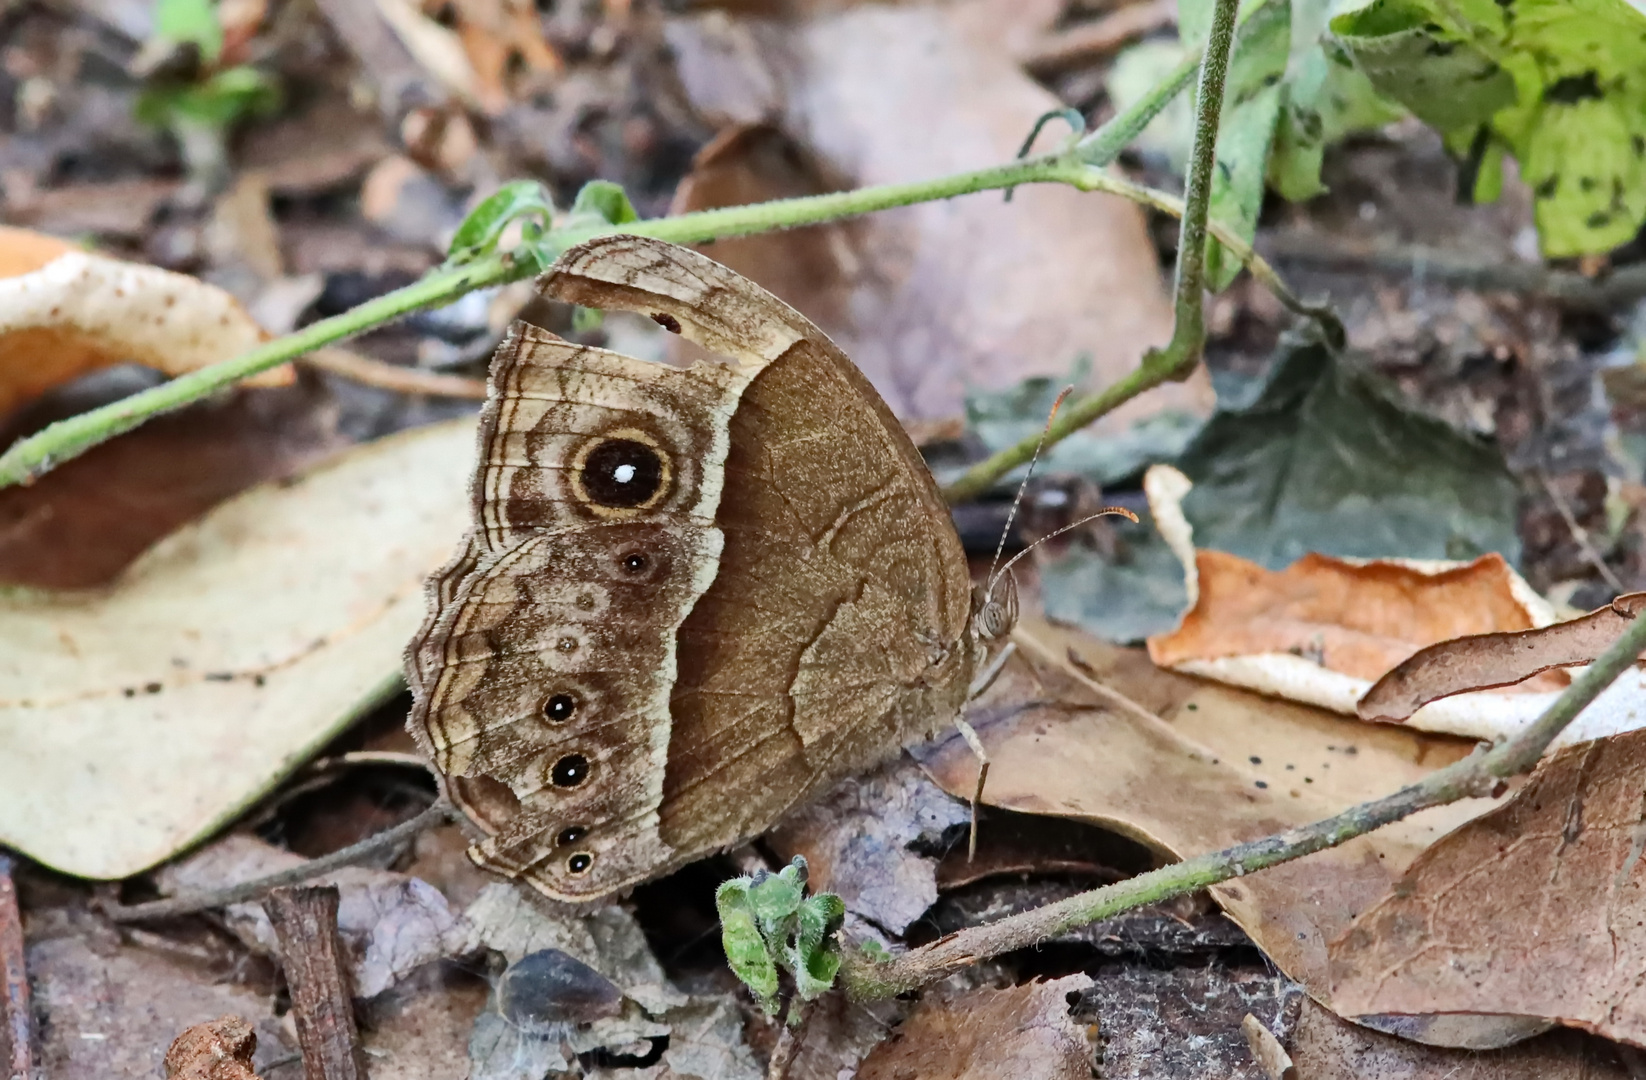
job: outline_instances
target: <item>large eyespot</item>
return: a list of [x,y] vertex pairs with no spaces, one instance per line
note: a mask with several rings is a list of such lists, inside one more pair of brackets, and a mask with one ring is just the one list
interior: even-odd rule
[[555,762],[550,771],[550,779],[555,786],[565,788],[577,787],[587,780],[591,772],[589,760],[583,754],[567,754]]
[[556,846],[563,847],[571,846],[587,835],[588,829],[582,826],[572,826],[562,830],[556,837]]
[[587,872],[592,866],[593,860],[593,855],[585,851],[571,855],[567,861],[567,871],[574,875],[580,875]]
[[571,477],[575,495],[584,503],[598,511],[619,512],[645,509],[658,503],[667,493],[673,476],[669,457],[650,435],[634,429],[619,429],[594,438],[580,448],[572,461]]
[[553,723],[562,723],[569,719],[576,710],[578,703],[577,699],[574,695],[567,693],[557,693],[548,698],[542,709],[544,717]]

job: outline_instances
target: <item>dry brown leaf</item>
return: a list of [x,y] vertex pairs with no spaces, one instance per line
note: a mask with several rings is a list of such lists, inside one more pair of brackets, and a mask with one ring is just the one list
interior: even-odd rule
[[[42,234],[0,225],[0,416],[51,387],[95,369],[132,361],[176,376],[229,358],[262,342],[267,336],[230,294],[189,276],[82,251]],[[247,380],[249,385],[284,385],[294,378],[288,365]]]
[[474,91],[480,105],[493,116],[503,112],[514,98],[535,86],[546,87],[565,70],[562,60],[545,38],[538,8],[529,0],[424,0],[422,14],[448,20],[462,46],[474,75]]
[[1388,1017],[1378,1027],[1427,1026],[1430,1016],[1480,1020],[1541,1018],[1638,1045],[1646,1044],[1646,989],[1639,974],[1646,969],[1646,827],[1641,778],[1646,772],[1646,733],[1634,732],[1565,749],[1546,761],[1512,800],[1451,834],[1417,859],[1389,897],[1365,911],[1330,948],[1333,1004],[1347,1017]]
[[[151,545],[233,495],[260,482],[284,478],[341,450],[347,441],[338,429],[338,408],[329,390],[314,379],[296,385],[270,389],[239,389],[155,419],[60,466],[32,484],[0,489],[0,583],[58,590],[89,589],[108,584]],[[52,391],[17,414],[22,431],[109,400],[121,388],[147,382],[134,371],[106,371],[92,381],[117,384],[107,395],[86,395],[87,383]]]
[[1439,642],[1418,651],[1385,673],[1359,701],[1356,710],[1366,720],[1401,721],[1431,701],[1469,691],[1509,686],[1551,669],[1590,663],[1617,639],[1633,619],[1646,610],[1646,593],[1630,593],[1584,616],[1540,628],[1513,632],[1475,634]]
[[168,1080],[260,1080],[251,1066],[257,1043],[255,1032],[248,1022],[237,1016],[229,1015],[188,1028],[173,1041],[165,1056],[164,1064]]
[[857,1072],[857,1080],[994,1080],[1006,1076],[1019,1080],[1088,1080],[1093,1075],[1094,1035],[1070,1017],[1071,998],[1092,985],[1089,975],[1080,974],[1003,989],[983,988],[951,996],[938,991],[928,992],[907,1020],[869,1054]]
[[[1093,358],[1092,385],[1107,385],[1132,370],[1145,349],[1169,337],[1170,310],[1140,209],[1121,200],[1050,184],[1019,187],[1009,205],[995,192],[888,211],[859,221],[715,243],[714,257],[759,281],[812,317],[848,351],[901,418],[928,419],[957,415],[968,388],[1007,386],[1035,373],[1064,378],[1080,354]],[[1039,116],[1063,104],[1022,72],[1010,50],[1057,17],[1061,3],[862,5],[785,23],[737,20],[719,11],[670,20],[667,30],[686,92],[700,111],[733,131],[708,149],[677,195],[676,209],[697,209],[952,173],[1009,159]],[[1187,383],[1169,385],[1099,421],[1101,430],[1122,430],[1133,420],[1168,408],[1203,414],[1213,404],[1209,384],[1199,372]]]
[[[1121,832],[1175,858],[1210,851],[1321,818],[1400,787],[1467,754],[1470,743],[1393,726],[1370,726],[1315,709],[1161,671],[1135,650],[1118,649],[1081,634],[1026,618],[1015,637],[1026,660],[1012,665],[970,715],[992,759],[986,802],[1021,812],[1066,816]],[[1284,972],[1324,999],[1329,987],[1326,944],[1389,890],[1398,876],[1430,842],[1493,805],[1485,799],[1430,810],[1330,851],[1212,889],[1220,904]],[[923,763],[948,793],[965,798],[975,780],[975,760],[957,736],[922,752]],[[1144,706],[1129,705],[1092,679]]]

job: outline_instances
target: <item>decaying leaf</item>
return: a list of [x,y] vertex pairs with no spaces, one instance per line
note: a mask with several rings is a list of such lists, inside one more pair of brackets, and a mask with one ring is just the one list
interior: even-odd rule
[[[470,928],[437,890],[413,876],[364,867],[347,867],[313,880],[339,888],[338,935],[350,964],[351,989],[362,1000],[377,996],[431,961],[462,954],[469,941]],[[160,880],[168,892],[176,894],[216,890],[300,864],[303,857],[244,834],[228,836],[162,872]],[[255,953],[277,958],[281,951],[272,925],[260,902],[232,904],[224,912],[225,926]]]
[[1543,627],[1513,632],[1479,633],[1439,642],[1418,651],[1386,672],[1358,702],[1357,713],[1367,720],[1404,720],[1431,701],[1465,692],[1514,685],[1551,669],[1590,663],[1616,640],[1632,620],[1646,611],[1646,593],[1630,593],[1584,616]]
[[[225,360],[262,342],[268,336],[229,293],[189,276],[84,251],[42,234],[0,225],[0,416],[54,386],[97,368],[131,361],[175,375]],[[281,367],[247,381],[253,385],[283,385],[293,379],[289,367]]]
[[[1161,671],[1140,654],[1027,619],[1015,635],[1024,663],[1013,662],[970,714],[992,760],[985,801],[1015,811],[1070,817],[1120,832],[1174,858],[1210,851],[1321,818],[1396,789],[1466,754],[1471,744],[1390,725],[1367,725],[1315,709]],[[1216,900],[1282,971],[1320,997],[1328,996],[1327,944],[1364,909],[1387,894],[1402,870],[1432,841],[1492,805],[1485,799],[1438,807],[1329,851],[1211,889]],[[921,760],[944,789],[965,798],[975,782],[975,760],[958,736],[921,752]]]
[[1556,1022],[1636,1045],[1646,1044],[1646,992],[1639,974],[1646,968],[1646,813],[1640,777],[1646,773],[1646,733],[1633,732],[1565,749],[1546,761],[1513,799],[1444,838],[1415,861],[1391,895],[1369,908],[1330,946],[1333,1006],[1348,1017],[1430,1041],[1428,1028],[1469,1017],[1488,1029],[1494,1020]]
[[1079,974],[1002,989],[983,988],[951,996],[938,991],[927,993],[907,1020],[869,1054],[856,1074],[859,1080],[901,1080],[905,1077],[919,1077],[923,1080],[993,1080],[1002,1076],[1032,1080],[1089,1080],[1093,1073],[1093,1034],[1070,1017],[1071,998],[1092,985],[1091,977]]
[[902,757],[866,777],[848,779],[817,802],[785,818],[764,840],[784,862],[799,854],[807,859],[811,892],[833,892],[841,896],[849,910],[893,934],[903,934],[937,899],[936,859],[910,849],[918,840],[941,841],[946,831],[958,829],[970,821],[967,806],[936,787],[916,766]]
[[1242,1020],[1241,1028],[1253,1057],[1262,1069],[1267,1080],[1298,1080],[1297,1072],[1292,1060],[1275,1034],[1252,1014],[1248,1013]]
[[124,878],[162,861],[229,820],[361,712],[395,689],[400,653],[423,616],[423,577],[444,561],[468,514],[464,489],[474,450],[472,421],[423,428],[356,449],[300,478],[250,490],[155,545],[109,588],[72,593],[0,590],[0,744],[0,841],[64,872],[95,878]]

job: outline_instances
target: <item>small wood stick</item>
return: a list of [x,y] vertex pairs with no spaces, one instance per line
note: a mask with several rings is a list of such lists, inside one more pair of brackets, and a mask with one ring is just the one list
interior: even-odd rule
[[337,934],[338,889],[333,886],[296,886],[274,889],[262,902],[277,935],[294,1015],[306,1080],[366,1080],[367,1072]]
[[12,877],[12,859],[0,854],[0,992],[0,1018],[4,1023],[0,1030],[0,1048],[6,1052],[0,1060],[6,1066],[6,1080],[29,1080],[32,1076],[32,1019],[29,984],[26,977],[24,942],[16,890]]
[[957,717],[954,722],[957,729],[978,760],[979,764],[976,786],[971,799],[971,814],[968,844],[968,863],[975,859],[978,834],[978,812],[990,765],[990,759],[982,742],[975,730],[964,718]]

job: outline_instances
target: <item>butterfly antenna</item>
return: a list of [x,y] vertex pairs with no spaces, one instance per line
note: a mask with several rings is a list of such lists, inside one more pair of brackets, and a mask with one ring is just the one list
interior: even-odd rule
[[1029,464],[1025,477],[1018,487],[997,545],[991,565],[984,594],[986,599],[991,595],[1000,573],[1004,573],[1004,568],[997,572],[1006,542],[1026,491],[1058,410],[1075,388],[1071,385],[1064,387],[1055,400],[1048,414],[1046,422]]
[[1036,547],[1062,534],[1080,527],[1102,516],[1122,516],[1135,523],[1139,522],[1137,515],[1129,509],[1117,506],[1106,507],[1058,529],[1026,546],[1024,550],[1013,556],[998,572],[1003,576],[1015,563],[1027,555]]

